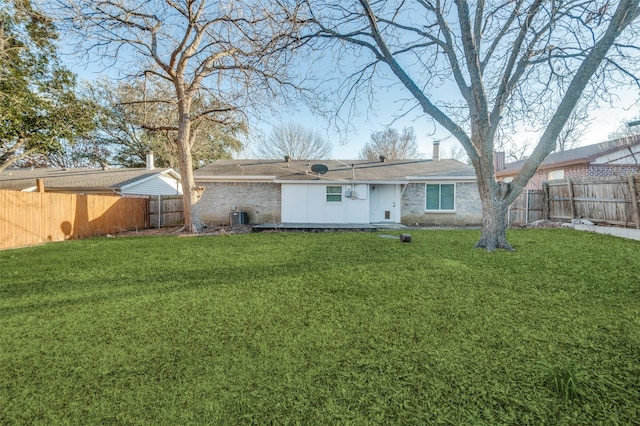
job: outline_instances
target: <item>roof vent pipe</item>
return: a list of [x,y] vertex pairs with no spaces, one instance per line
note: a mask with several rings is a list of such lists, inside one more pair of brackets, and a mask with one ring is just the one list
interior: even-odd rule
[[152,150],[149,150],[146,155],[146,169],[148,170],[152,170],[155,168],[154,159],[154,154]]
[[439,161],[440,159],[439,155],[440,147],[439,149],[440,141],[438,140],[434,140],[433,143],[433,149],[432,160],[435,161]]
[[385,162],[386,158],[384,155],[381,155],[379,156],[380,162]]

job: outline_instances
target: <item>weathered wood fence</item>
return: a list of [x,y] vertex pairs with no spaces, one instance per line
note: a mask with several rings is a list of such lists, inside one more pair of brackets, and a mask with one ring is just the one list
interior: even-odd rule
[[525,225],[545,218],[545,201],[544,192],[541,190],[525,190],[520,195],[512,204],[509,209],[507,221],[509,225]]
[[0,249],[27,246],[41,243],[109,234],[127,230],[149,228],[149,200],[145,198],[122,198],[118,196],[84,195],[0,190]]
[[150,216],[150,223],[152,227],[174,226],[183,225],[184,223],[183,204],[183,198],[181,195],[175,196],[165,196],[159,195],[157,196],[150,196],[150,208],[149,212]]
[[[581,218],[586,219],[596,224],[640,229],[640,175],[620,176],[559,180],[547,182],[541,191],[524,191],[512,205],[509,214],[509,224],[514,225],[522,225],[543,218],[555,221],[563,221],[568,222],[574,219]],[[537,217],[541,211],[541,217]]]

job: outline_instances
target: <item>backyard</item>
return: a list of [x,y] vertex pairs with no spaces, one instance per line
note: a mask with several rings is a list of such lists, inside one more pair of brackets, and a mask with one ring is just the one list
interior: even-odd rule
[[507,235],[517,251],[490,253],[472,248],[480,233],[472,230],[413,231],[411,244],[374,233],[269,233],[196,237],[156,236],[89,239],[0,252],[0,424],[388,424],[551,425],[636,424],[640,416],[640,242],[564,229],[512,230]]

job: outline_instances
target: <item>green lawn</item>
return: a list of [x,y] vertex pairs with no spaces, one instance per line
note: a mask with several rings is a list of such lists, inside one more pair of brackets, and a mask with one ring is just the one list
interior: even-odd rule
[[149,237],[83,240],[0,252],[0,425],[15,424],[301,424],[616,425],[638,424],[640,417],[640,242],[562,229],[510,231],[509,238],[517,251],[492,253],[472,249],[480,234],[476,231],[412,231],[413,243],[403,243],[371,233],[270,233],[189,238]]

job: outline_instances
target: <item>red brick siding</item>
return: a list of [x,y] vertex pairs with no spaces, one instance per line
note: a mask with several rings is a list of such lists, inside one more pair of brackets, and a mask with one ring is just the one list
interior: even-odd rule
[[[598,177],[626,175],[630,173],[640,173],[640,165],[626,164],[622,164],[618,165],[614,164],[610,165],[603,165],[594,164],[590,165],[585,165],[567,168],[564,169],[564,179],[573,179],[589,177]],[[555,169],[549,169],[536,172],[530,180],[525,188],[531,190],[542,189],[542,183],[548,181],[549,172]]]
[[613,164],[609,165],[590,165],[589,170],[589,177],[623,176],[630,174],[634,174],[640,172],[640,165],[632,164]]

